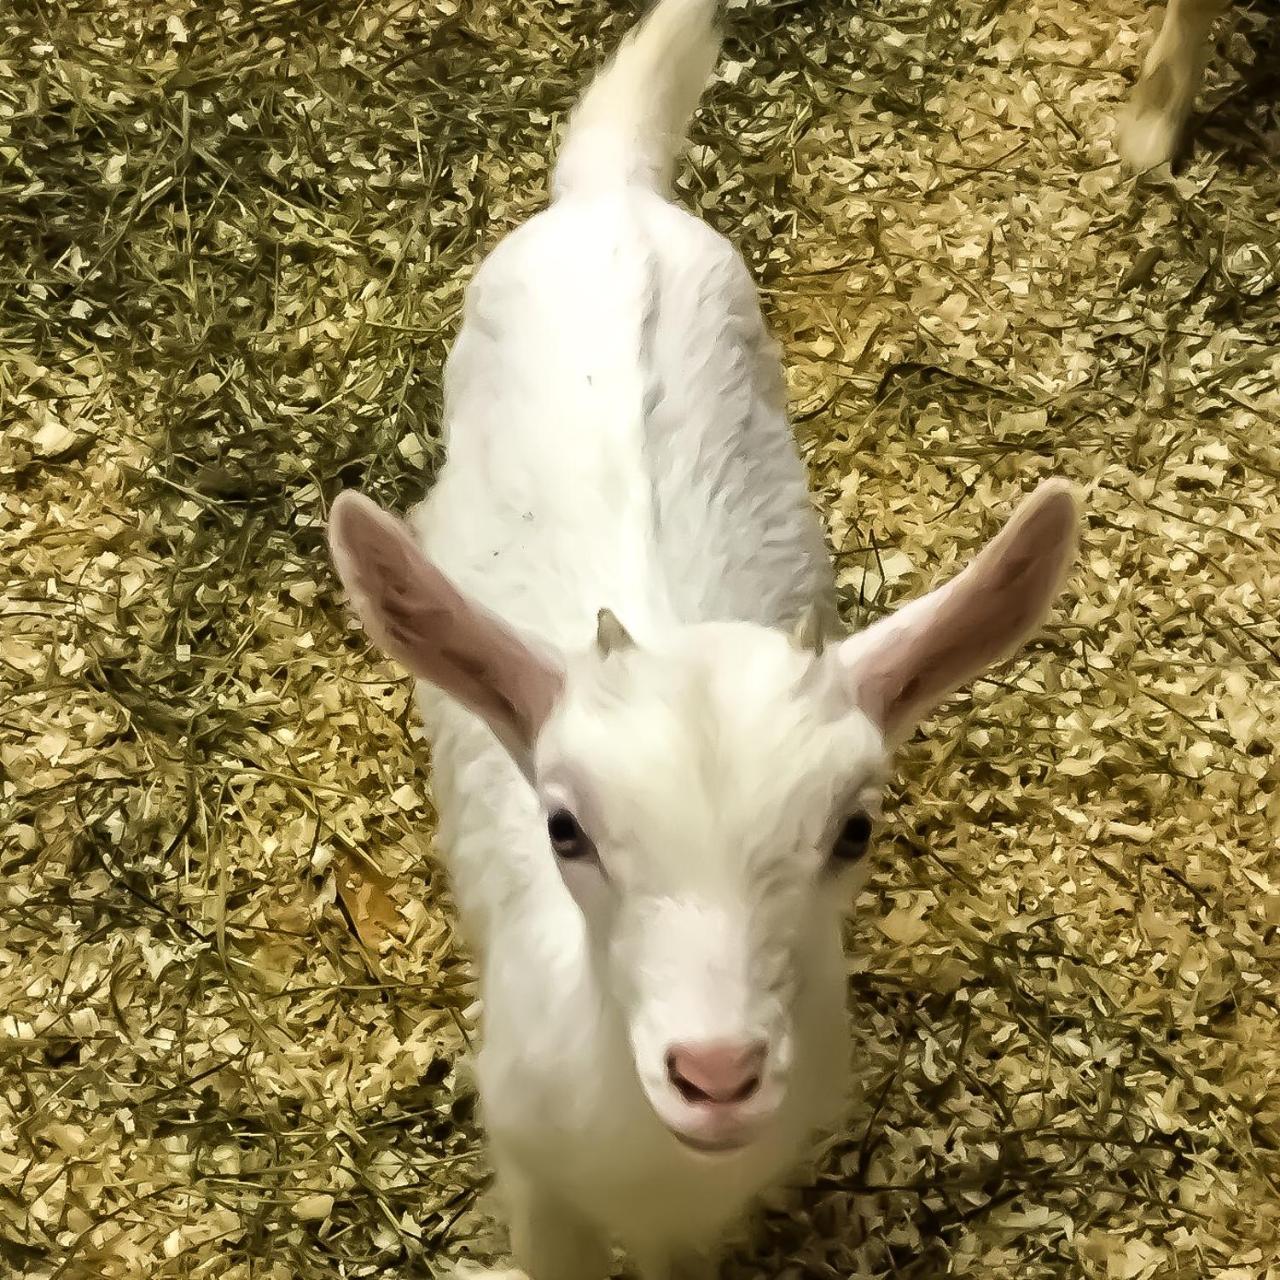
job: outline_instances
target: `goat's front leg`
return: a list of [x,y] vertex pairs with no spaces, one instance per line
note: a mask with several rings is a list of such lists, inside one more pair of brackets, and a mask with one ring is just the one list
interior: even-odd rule
[[715,1280],[719,1273],[718,1259],[712,1254],[679,1253],[675,1255],[657,1252],[637,1256],[637,1268],[640,1280]]
[[605,1280],[610,1273],[611,1253],[606,1241],[595,1227],[569,1205],[537,1187],[531,1179],[511,1169],[500,1169],[499,1184],[507,1210],[514,1258],[519,1268],[531,1280]]
[[1232,0],[1169,0],[1161,29],[1144,62],[1142,73],[1120,125],[1119,149],[1124,159],[1136,169],[1146,169],[1170,160],[1176,151],[1200,86],[1210,48],[1210,34],[1214,21],[1228,6]]

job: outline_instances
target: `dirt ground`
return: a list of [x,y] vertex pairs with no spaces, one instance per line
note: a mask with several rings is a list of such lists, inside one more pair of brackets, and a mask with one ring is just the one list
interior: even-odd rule
[[[207,3],[19,0],[0,15],[0,261],[0,1273],[39,1280],[419,1278],[502,1249],[485,1213],[486,1167],[463,1056],[478,1010],[433,847],[426,760],[403,681],[347,622],[321,545],[326,504],[352,484],[401,509],[420,496],[439,458],[440,371],[467,279],[483,252],[542,203],[555,127],[639,6],[602,0]],[[1187,161],[1137,180],[1115,161],[1114,120],[1158,14],[1132,1],[748,0],[730,6],[727,53],[695,128],[681,196],[742,247],[786,351],[793,411],[829,528],[851,627],[938,580],[1050,471],[1079,482],[1089,522],[1080,566],[1042,640],[936,717],[905,751],[873,882],[850,926],[850,1010],[864,1096],[806,1186],[778,1194],[726,1267],[728,1277],[1238,1280],[1280,1276],[1280,83],[1280,26],[1270,9],[1240,8],[1223,21]]]

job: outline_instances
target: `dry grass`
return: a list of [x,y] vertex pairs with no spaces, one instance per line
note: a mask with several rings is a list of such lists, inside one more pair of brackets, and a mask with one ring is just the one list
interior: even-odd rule
[[[43,1279],[425,1277],[447,1257],[485,1253],[484,1164],[461,1060],[473,994],[430,849],[431,811],[405,684],[345,626],[319,533],[332,494],[356,482],[400,508],[418,496],[438,456],[439,372],[467,276],[482,253],[541,202],[553,124],[635,11],[603,0],[209,4],[21,1],[0,18],[0,448],[3,647],[0,651],[0,1272]],[[1280,620],[1280,225],[1274,23],[1241,9],[1224,30],[1199,147],[1183,172],[1134,182],[1114,164],[1112,122],[1149,27],[1135,0],[751,2],[734,9],[727,62],[698,125],[684,193],[744,249],[787,349],[796,419],[825,502],[851,622],[931,582],[1046,471],[1069,473],[1088,493],[1088,544],[1063,613],[1034,650],[953,707],[906,751],[897,814],[851,942],[851,1007],[868,1096],[813,1187],[781,1197],[732,1275],[1235,1280],[1280,1275]]]

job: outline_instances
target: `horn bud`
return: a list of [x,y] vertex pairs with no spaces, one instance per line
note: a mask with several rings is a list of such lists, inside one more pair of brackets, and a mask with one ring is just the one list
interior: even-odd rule
[[634,647],[634,641],[630,634],[612,611],[603,607],[598,611],[596,638],[597,647],[601,656],[605,656]]
[[816,604],[811,604],[803,610],[792,633],[792,640],[796,647],[803,651],[808,651],[819,657],[823,653],[826,637],[820,610]]

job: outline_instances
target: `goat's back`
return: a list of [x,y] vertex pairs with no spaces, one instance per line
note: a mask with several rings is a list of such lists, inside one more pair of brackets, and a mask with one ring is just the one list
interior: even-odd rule
[[584,644],[598,608],[610,606],[635,630],[710,619],[740,619],[779,625],[831,591],[830,566],[787,419],[778,350],[766,331],[749,271],[728,241],[660,196],[637,186],[561,200],[504,240],[481,267],[468,291],[463,325],[445,372],[447,464],[417,520],[428,549],[446,573],[515,624],[565,646]]

